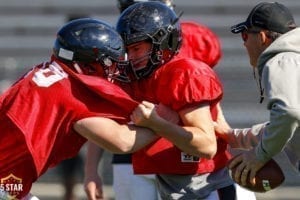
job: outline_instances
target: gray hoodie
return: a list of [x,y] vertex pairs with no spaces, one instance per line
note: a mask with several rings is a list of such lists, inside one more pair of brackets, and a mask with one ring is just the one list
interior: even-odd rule
[[284,147],[289,148],[300,160],[300,146],[298,142],[300,141],[300,90],[300,28],[297,28],[284,34],[278,38],[263,52],[259,58],[257,67],[262,81],[262,86],[268,101],[267,107],[270,113],[269,123],[264,128],[261,135],[262,139],[256,148],[256,154],[259,160],[266,161],[283,150]]
[[234,148],[241,148],[248,149],[255,146],[257,158],[262,161],[266,161],[282,151],[283,149],[293,165],[297,164],[297,160],[300,160],[300,147],[299,143],[300,139],[300,61],[300,28],[297,28],[284,34],[278,38],[263,52],[259,58],[257,67],[265,97],[267,97],[267,109],[270,110],[270,115],[269,122],[253,126],[252,128],[246,129],[235,129],[228,137],[230,146]]

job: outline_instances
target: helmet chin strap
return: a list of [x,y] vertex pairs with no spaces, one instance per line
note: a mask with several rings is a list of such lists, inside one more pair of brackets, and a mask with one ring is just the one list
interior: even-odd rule
[[82,74],[84,74],[79,65],[77,64],[79,63],[73,62],[74,69],[75,69],[77,73]]
[[[131,69],[137,79],[144,78],[150,75],[154,70],[157,66],[164,63],[164,60],[162,59],[162,55],[160,51],[156,51],[152,49],[152,50],[140,57],[134,60],[132,60],[130,61],[131,65]],[[135,67],[137,64],[145,60],[146,58],[147,60],[147,64],[137,68],[138,67]],[[153,51],[155,52],[153,55]]]
[[75,70],[78,74],[92,75],[97,71],[92,68],[95,66],[87,64],[86,64],[82,66],[76,62],[73,62],[73,66]]
[[[132,60],[131,59],[132,70],[136,72],[137,72],[144,69],[148,67],[148,62],[149,64],[151,52],[149,52],[140,57],[136,59]],[[140,63],[146,60],[147,60],[147,64],[139,67],[138,68],[136,67],[135,66]]]

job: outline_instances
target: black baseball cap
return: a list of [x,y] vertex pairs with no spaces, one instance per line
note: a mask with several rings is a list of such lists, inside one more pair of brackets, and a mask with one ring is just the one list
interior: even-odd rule
[[291,13],[288,8],[281,4],[276,2],[262,2],[255,6],[250,13],[246,21],[238,24],[231,27],[231,32],[235,34],[241,32],[250,28],[254,26],[257,27],[276,32],[280,33],[284,33],[296,27],[296,25],[293,17]]

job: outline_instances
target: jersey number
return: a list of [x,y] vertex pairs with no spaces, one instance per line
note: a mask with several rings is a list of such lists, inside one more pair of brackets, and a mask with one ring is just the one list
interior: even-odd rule
[[64,71],[52,70],[48,68],[44,68],[37,71],[35,73],[32,80],[39,86],[42,87],[48,87],[57,82],[67,77],[68,76]]

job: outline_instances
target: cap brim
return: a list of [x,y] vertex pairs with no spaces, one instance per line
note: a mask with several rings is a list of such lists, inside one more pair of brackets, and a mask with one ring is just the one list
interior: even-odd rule
[[235,34],[243,32],[243,31],[248,29],[247,23],[245,22],[241,22],[243,23],[240,23],[231,27],[231,32]]

